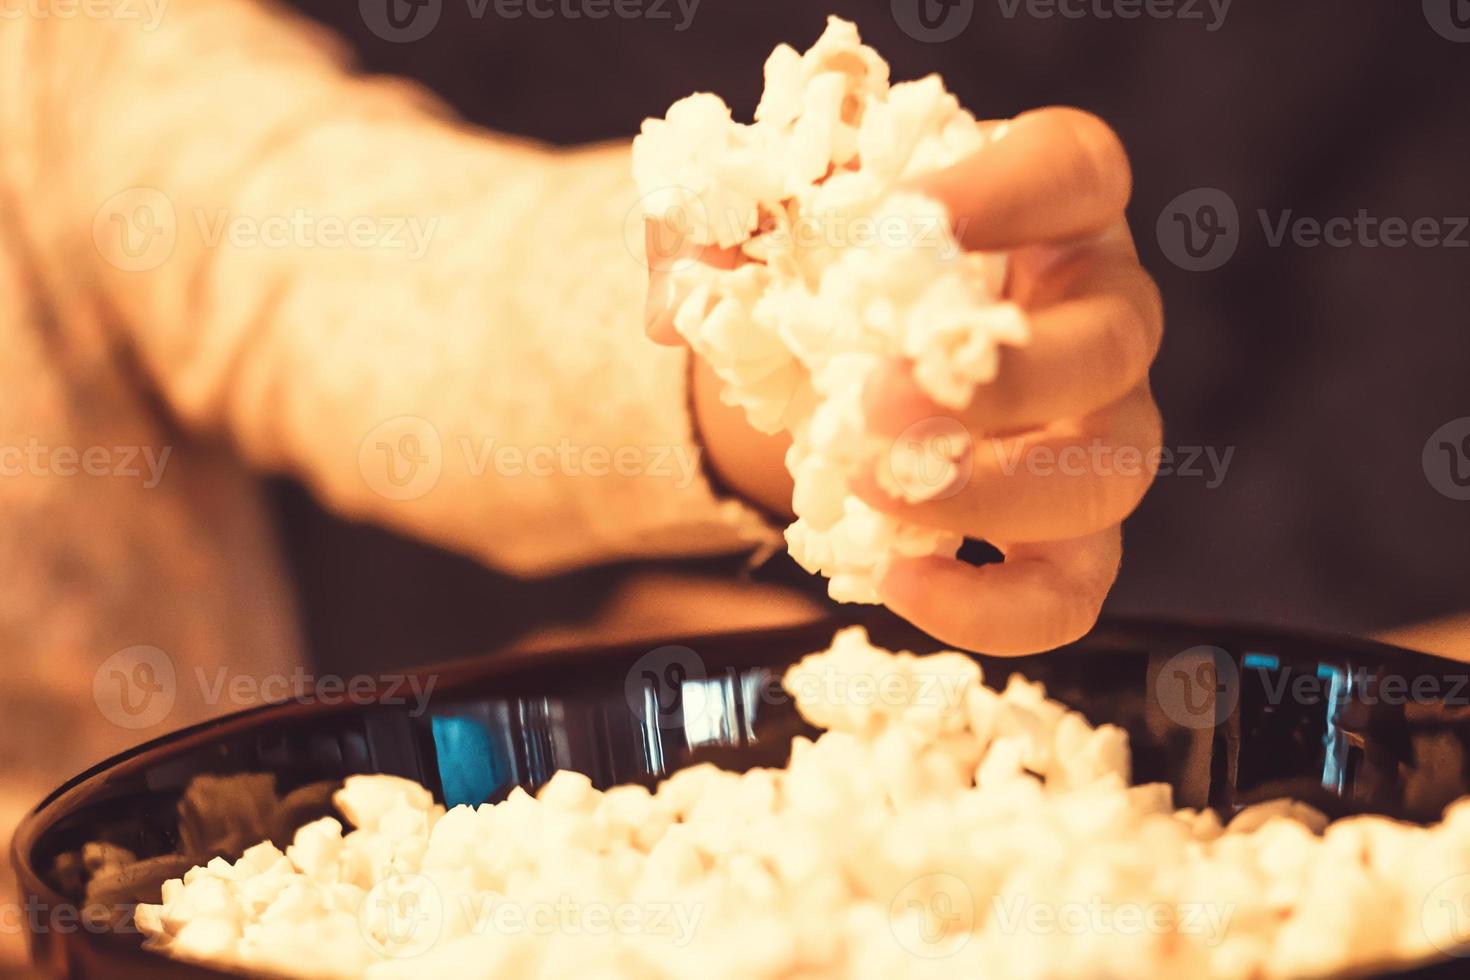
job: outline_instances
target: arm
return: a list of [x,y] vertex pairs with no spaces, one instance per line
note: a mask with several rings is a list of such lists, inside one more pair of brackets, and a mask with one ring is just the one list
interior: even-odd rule
[[715,553],[747,547],[769,534],[743,506],[718,499],[703,473],[688,411],[685,355],[653,348],[642,336],[644,265],[623,227],[635,201],[623,145],[563,153],[467,130],[407,84],[352,77],[331,40],[268,7],[232,0],[173,0],[150,28],[139,4],[117,4],[114,17],[22,17],[0,31],[0,126],[6,134],[1,188],[23,206],[20,234],[62,330],[83,333],[86,323],[136,365],[167,411],[194,432],[231,441],[254,465],[299,476],[336,510],[416,534],[513,572],[539,574],[594,560],[643,555]]

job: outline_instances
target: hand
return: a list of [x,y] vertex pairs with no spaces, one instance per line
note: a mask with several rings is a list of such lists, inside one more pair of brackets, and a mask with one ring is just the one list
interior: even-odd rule
[[[1117,136],[1100,120],[1079,110],[1055,108],[1027,113],[1006,124],[1003,135],[966,160],[917,184],[948,205],[961,243],[969,249],[1010,251],[1012,262],[1007,292],[1028,314],[1033,334],[1027,347],[1003,350],[999,375],[960,413],[934,404],[913,384],[907,363],[894,362],[870,383],[864,399],[873,431],[894,436],[931,418],[953,419],[970,433],[969,477],[938,499],[908,505],[881,490],[873,473],[860,480],[856,491],[873,506],[909,521],[989,541],[1005,553],[1005,563],[978,567],[945,558],[895,559],[881,589],[887,606],[948,644],[998,654],[1026,654],[1067,643],[1089,630],[1116,575],[1121,555],[1121,522],[1138,504],[1155,474],[1148,460],[1161,441],[1161,421],[1146,378],[1162,336],[1162,307],[1156,286],[1140,265],[1123,213],[1131,191],[1131,169]],[[788,508],[790,485],[781,467],[782,443],[755,434],[717,398],[718,382],[702,365],[695,377],[695,408],[711,467],[733,489],[769,506],[777,498]],[[661,282],[650,291],[649,334],[664,343],[675,339]],[[710,254],[706,259],[727,264],[729,254]]]

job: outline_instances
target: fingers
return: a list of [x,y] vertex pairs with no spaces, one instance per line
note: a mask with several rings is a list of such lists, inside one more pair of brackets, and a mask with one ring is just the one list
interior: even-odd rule
[[[954,452],[955,439],[939,445],[945,460],[928,460],[926,437],[957,425],[941,416],[897,437],[892,452],[879,458],[876,467],[889,467],[881,482],[876,470],[855,482],[854,491],[876,509],[899,516],[905,521],[991,541],[1053,542],[1084,536],[1122,521],[1138,504],[1155,476],[1163,426],[1148,388],[1142,385],[1119,402],[1080,420],[1059,423],[1012,438],[983,437],[971,432],[969,452]],[[930,498],[914,503],[898,500],[884,486],[900,486],[909,496]],[[919,466],[894,466],[917,453]],[[941,481],[926,480],[927,473],[942,473]]]
[[673,273],[690,262],[700,262],[717,268],[732,269],[741,262],[741,254],[737,248],[725,249],[692,245],[685,234],[650,220],[645,222],[646,238],[645,260],[650,272],[645,311],[645,330],[648,337],[658,343],[668,346],[681,346],[683,342],[674,325],[674,314],[686,296],[683,285]]
[[1019,655],[1052,649],[1081,637],[1095,624],[1103,601],[1117,574],[1121,556],[1121,528],[1114,526],[1082,538],[1046,544],[1016,545],[1009,550],[1003,563],[976,567],[957,560],[934,557],[894,560],[882,586],[883,599],[890,608],[940,640],[961,648],[998,655]]
[[961,242],[969,249],[994,250],[1094,234],[1114,224],[1123,214],[1132,190],[1131,169],[1123,145],[1111,128],[1092,114],[1073,108],[1048,108],[1025,113],[1000,128],[1000,134],[968,158],[942,172],[916,180],[916,187],[935,195],[950,207]]
[[894,435],[918,420],[943,414],[956,416],[974,432],[1003,433],[1038,427],[1054,419],[1082,417],[1118,400],[1145,380],[1163,336],[1163,310],[1159,292],[1151,277],[1119,246],[1079,251],[1055,260],[1037,282],[1028,284],[1032,337],[1026,346],[1002,348],[999,372],[994,380],[977,388],[967,409],[959,413],[939,407],[918,388],[906,364],[895,362],[873,379],[865,393],[865,408],[876,429]]

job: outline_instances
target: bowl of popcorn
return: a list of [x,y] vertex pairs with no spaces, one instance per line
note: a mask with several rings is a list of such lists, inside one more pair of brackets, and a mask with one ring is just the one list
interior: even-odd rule
[[[1114,622],[1049,655],[1004,660],[949,651],[882,609],[812,627],[772,632],[670,637],[663,644],[505,656],[425,670],[412,679],[342,703],[290,701],[236,715],[143,746],[70,781],[28,817],[12,845],[36,967],[65,977],[504,978],[1145,978],[1460,977],[1470,951],[1470,711],[1466,667],[1373,643],[1199,623]],[[893,558],[956,554],[962,540],[882,514],[851,493],[854,477],[874,465],[887,492],[914,502],[951,491],[967,447],[948,430],[900,452],[866,429],[860,392],[880,364],[902,358],[937,405],[958,409],[1001,371],[1001,351],[1028,343],[1029,323],[1005,294],[1008,256],[960,249],[942,205],[907,188],[1003,134],[976,121],[935,76],[890,84],[888,65],[840,18],[806,52],[781,45],[765,63],[765,90],[752,123],[739,123],[717,95],[696,93],[645,124],[631,151],[640,198],[628,221],[649,268],[680,281],[673,325],[759,431],[788,434],[796,520],[785,532],[791,556],[850,610],[870,605]],[[697,261],[707,248],[737,255],[724,266]]]
[[1065,650],[1016,660],[955,653],[885,613],[858,623],[734,635],[675,637],[662,644],[481,659],[422,672],[415,701],[387,684],[364,704],[273,704],[178,733],[108,762],[58,789],[21,827],[13,847],[35,962],[43,973],[80,977],[957,977],[1460,977],[1470,941],[1470,815],[1464,666],[1367,642],[1205,624],[1112,622]]

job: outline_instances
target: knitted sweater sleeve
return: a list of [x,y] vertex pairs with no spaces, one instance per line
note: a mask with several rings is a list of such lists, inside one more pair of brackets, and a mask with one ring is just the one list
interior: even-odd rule
[[533,575],[620,557],[730,552],[770,541],[773,534],[753,512],[715,492],[704,473],[687,403],[685,354],[652,346],[642,335],[643,253],[625,143],[565,152],[470,129],[407,83],[353,75],[335,40],[288,14],[246,0],[88,0],[34,0],[0,29],[0,181],[17,206],[38,268],[65,309],[85,306],[113,325],[117,352],[191,436],[227,440],[260,469],[296,475],[338,511],[421,536],[511,572]]

